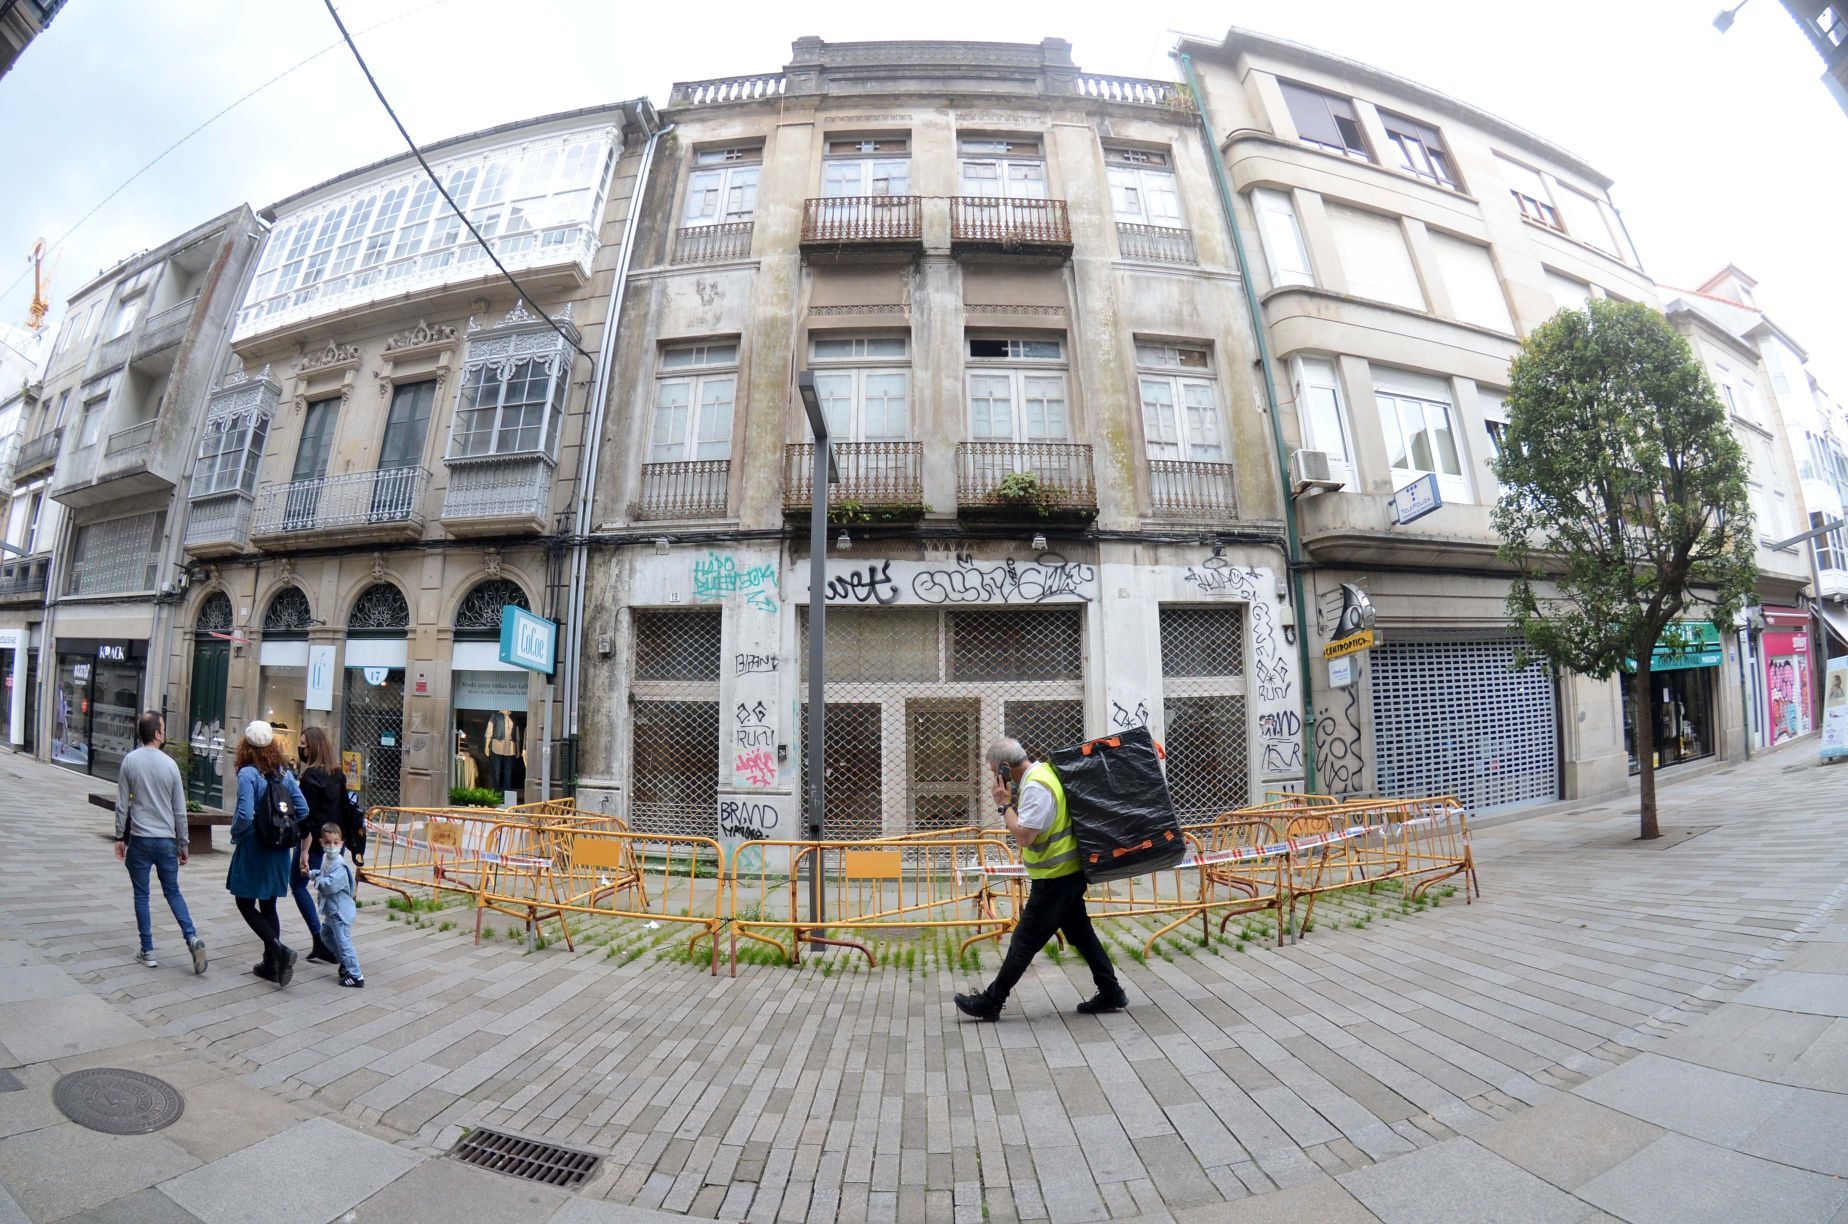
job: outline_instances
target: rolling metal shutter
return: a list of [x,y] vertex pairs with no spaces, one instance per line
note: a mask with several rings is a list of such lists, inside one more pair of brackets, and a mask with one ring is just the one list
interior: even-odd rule
[[1373,649],[1372,713],[1379,794],[1386,796],[1454,795],[1473,812],[1558,799],[1558,755],[1555,687],[1550,669],[1541,663],[1517,671],[1514,638],[1478,641],[1386,642]]

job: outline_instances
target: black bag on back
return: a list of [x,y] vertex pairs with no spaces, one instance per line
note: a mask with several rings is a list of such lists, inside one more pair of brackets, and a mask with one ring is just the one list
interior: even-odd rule
[[301,835],[298,814],[292,811],[290,801],[284,792],[279,775],[265,777],[266,787],[255,795],[253,821],[259,842],[272,850],[299,846]]
[[1153,739],[1146,727],[1139,727],[1051,752],[1049,762],[1060,776],[1087,880],[1096,883],[1173,868],[1185,855],[1186,845]]

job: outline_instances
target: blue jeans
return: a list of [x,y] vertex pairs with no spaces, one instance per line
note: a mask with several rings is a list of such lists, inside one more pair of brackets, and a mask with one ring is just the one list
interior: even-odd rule
[[322,932],[324,940],[335,953],[338,958],[342,972],[346,977],[356,980],[364,980],[351,939],[351,924],[335,916],[326,916],[322,923]]
[[178,843],[172,839],[131,836],[127,840],[125,863],[132,882],[135,913],[142,952],[149,952],[154,948],[150,902],[150,868],[157,872],[164,897],[188,944],[198,936],[179,886]]
[[[322,940],[322,927],[316,902],[313,897],[306,874],[299,870],[299,851],[295,851],[291,868],[291,894],[313,939]],[[309,858],[310,870],[318,869],[322,858],[322,850],[318,844],[311,848]]]

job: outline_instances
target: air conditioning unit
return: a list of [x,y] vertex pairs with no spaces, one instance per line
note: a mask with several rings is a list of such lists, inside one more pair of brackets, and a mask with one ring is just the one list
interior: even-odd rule
[[1292,452],[1290,460],[1290,476],[1293,494],[1299,495],[1311,489],[1331,491],[1344,488],[1344,480],[1333,474],[1327,453],[1316,450],[1300,449]]

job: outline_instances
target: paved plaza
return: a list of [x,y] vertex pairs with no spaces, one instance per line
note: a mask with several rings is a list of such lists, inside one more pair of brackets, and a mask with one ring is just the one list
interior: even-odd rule
[[[1808,743],[1666,786],[1662,841],[1639,845],[1627,803],[1570,805],[1475,832],[1484,897],[1364,922],[1323,921],[1302,941],[1119,961],[1133,1006],[1097,1019],[1071,1013],[1090,985],[1075,957],[1037,963],[999,1025],[959,1023],[949,997],[971,975],[939,968],[741,965],[735,980],[649,953],[471,940],[467,923],[393,921],[375,889],[355,928],[368,986],[355,992],[305,961],[287,992],[248,975],[258,950],[222,888],[227,855],[194,861],[182,876],[214,962],[195,978],[157,894],[158,970],[138,966],[129,888],[85,779],[14,756],[0,764],[0,1159],[0,1221],[605,1221],[700,1217],[740,1220],[1411,1220],[1848,1221],[1848,768],[1820,768]],[[100,1064],[155,1073],[185,1093],[184,1117],[151,1136],[105,1136],[63,1119],[49,1087],[65,1071]],[[477,1170],[443,1156],[469,1127],[539,1136],[606,1157],[577,1194]],[[305,948],[300,919],[284,901],[285,940]]]

